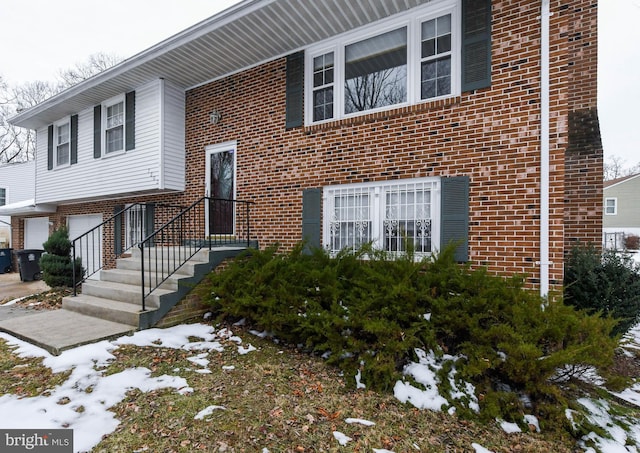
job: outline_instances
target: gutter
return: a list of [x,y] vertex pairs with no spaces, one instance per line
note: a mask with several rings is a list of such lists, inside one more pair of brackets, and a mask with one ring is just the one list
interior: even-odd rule
[[541,124],[540,140],[541,144],[540,186],[540,296],[547,298],[549,290],[549,267],[551,263],[549,259],[549,232],[550,228],[549,209],[550,187],[549,189],[550,171],[549,159],[550,153],[550,136],[549,132],[550,116],[550,82],[549,78],[550,66],[550,37],[549,26],[551,13],[550,8],[550,0],[542,0],[541,9]]

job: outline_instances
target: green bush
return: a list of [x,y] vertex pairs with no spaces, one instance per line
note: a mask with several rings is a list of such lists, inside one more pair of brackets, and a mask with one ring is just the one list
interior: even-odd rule
[[583,246],[578,245],[573,247],[566,263],[564,286],[564,298],[566,303],[581,309],[585,309],[592,313],[601,313],[605,316],[613,316],[618,322],[611,333],[620,334],[627,332],[638,321],[640,313],[640,271],[633,261],[630,255],[612,250],[599,251],[592,245]]
[[79,282],[83,272],[80,259],[78,258],[72,260],[71,255],[71,243],[68,236],[68,232],[66,227],[62,226],[53,233],[43,245],[44,249],[46,253],[41,256],[39,264],[43,275],[43,279],[48,286],[53,287],[73,287],[73,266],[76,266],[76,278]]
[[[521,422],[526,402],[512,395],[524,394],[531,403],[530,413],[545,413],[545,420],[557,423],[568,403],[559,385],[590,366],[601,368],[603,376],[612,362],[617,340],[610,335],[614,320],[591,315],[558,302],[548,303],[533,292],[524,289],[522,278],[505,279],[455,263],[452,246],[431,258],[417,262],[411,254],[393,258],[370,247],[341,253],[333,258],[322,250],[316,250],[310,255],[304,254],[301,244],[289,253],[281,253],[277,246],[248,252],[229,264],[223,272],[211,274],[204,297],[221,320],[243,318],[259,328],[269,331],[282,340],[322,355],[353,377],[358,370],[369,389],[388,390],[401,378],[404,366],[416,359],[416,348],[459,357],[455,365],[458,379],[475,384],[483,415]],[[448,387],[458,385],[449,380],[449,366],[439,371],[443,397]],[[450,402],[461,413],[470,413],[461,401],[450,397]]]

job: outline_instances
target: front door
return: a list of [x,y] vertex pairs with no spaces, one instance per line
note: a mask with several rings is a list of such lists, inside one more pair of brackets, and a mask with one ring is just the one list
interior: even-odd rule
[[228,144],[212,146],[207,148],[207,195],[211,198],[208,204],[207,221],[208,235],[234,235],[234,211],[235,187],[236,147],[235,143]]

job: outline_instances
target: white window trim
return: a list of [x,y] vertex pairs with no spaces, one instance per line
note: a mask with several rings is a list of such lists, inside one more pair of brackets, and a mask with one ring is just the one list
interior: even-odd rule
[[[356,30],[345,33],[308,48],[305,53],[305,125],[320,124],[408,106],[409,105],[432,102],[438,100],[459,96],[461,91],[461,20],[459,0],[434,1],[405,13],[367,25]],[[344,114],[344,51],[346,46],[403,27],[407,27],[407,101],[405,102],[359,112]],[[421,24],[425,21],[451,13],[451,94],[421,100],[420,82],[421,78]],[[329,52],[334,52],[334,118],[313,122],[313,59]]]
[[[105,101],[101,104],[102,108],[101,123],[101,157],[106,158],[122,154],[126,152],[126,126],[127,122],[126,111],[126,104],[125,95],[122,94]],[[108,108],[119,103],[123,103],[123,129],[122,150],[107,152],[107,138],[106,134],[107,130],[107,114]]]
[[0,187],[0,191],[4,191],[4,200],[3,200],[0,198],[1,201],[5,201],[2,203],[0,203],[0,206],[2,206],[6,205],[9,197],[8,196],[8,188],[4,187]]
[[[71,121],[70,117],[66,117],[53,123],[54,130],[53,135],[54,144],[53,149],[54,156],[53,157],[53,168],[64,168],[70,166],[71,162],[71,139],[72,135],[71,126]],[[58,128],[65,125],[68,125],[69,131],[69,139],[66,143],[68,144],[68,162],[64,164],[58,164],[58,147],[60,144],[58,141]]]
[[374,248],[382,250],[384,239],[384,228],[383,224],[385,208],[384,190],[391,187],[421,184],[431,185],[431,253],[414,253],[419,258],[438,252],[440,246],[441,194],[441,179],[437,177],[423,177],[425,178],[402,179],[361,183],[325,186],[323,190],[323,210],[322,243],[325,249],[331,251],[331,224],[333,204],[330,199],[336,191],[346,191],[350,190],[369,191],[369,210],[372,223],[371,228],[371,237]]
[[[604,209],[605,215],[617,215],[617,197],[606,197],[605,200],[604,205]],[[608,207],[607,203],[609,200],[610,202],[611,199],[614,203],[613,204],[613,212],[608,212],[609,205]]]

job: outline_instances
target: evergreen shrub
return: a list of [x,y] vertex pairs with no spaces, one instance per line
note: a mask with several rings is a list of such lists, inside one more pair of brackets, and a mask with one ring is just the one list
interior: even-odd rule
[[[363,383],[375,390],[389,390],[401,377],[404,366],[416,359],[416,348],[458,356],[456,380],[474,383],[483,416],[521,422],[523,413],[545,414],[544,419],[559,423],[569,403],[559,386],[592,366],[599,368],[604,378],[613,358],[618,339],[609,336],[615,321],[566,306],[561,301],[549,303],[524,287],[522,278],[503,278],[455,262],[453,246],[423,261],[416,261],[412,253],[393,257],[367,246],[355,251],[344,251],[333,257],[323,250],[316,250],[310,255],[303,253],[303,245],[287,253],[281,252],[277,246],[249,251],[234,261],[222,272],[210,274],[203,297],[221,321],[243,318],[256,327],[268,331],[281,340],[321,355],[353,377],[360,370]],[[449,382],[447,366],[440,369],[441,395],[451,394],[446,387],[458,384]],[[449,402],[462,414],[473,414],[452,396]],[[355,379],[349,379],[346,384],[355,385]]]
[[617,320],[617,324],[612,331],[613,334],[623,334],[638,322],[640,313],[640,270],[629,254],[610,250],[600,251],[592,245],[578,245],[572,248],[566,264],[564,286],[564,298],[566,303],[581,309],[587,310],[591,313],[600,313],[604,316],[611,316]]
[[76,277],[79,282],[83,273],[80,257],[72,260],[71,255],[71,251],[72,247],[69,238],[67,228],[63,225],[53,233],[43,245],[45,252],[40,259],[40,267],[43,274],[43,279],[48,286],[53,287],[73,287],[73,266],[76,265]]

